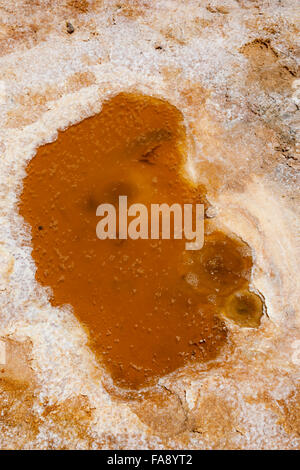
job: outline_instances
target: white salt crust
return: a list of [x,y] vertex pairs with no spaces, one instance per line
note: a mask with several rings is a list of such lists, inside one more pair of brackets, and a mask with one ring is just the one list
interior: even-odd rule
[[[249,68],[248,59],[238,51],[245,44],[269,34],[261,28],[275,24],[276,34],[271,39],[274,50],[282,55],[280,60],[295,62],[295,55],[290,47],[295,41],[292,31],[297,2],[289,0],[279,2],[260,1],[258,10],[245,2],[191,1],[167,1],[145,2],[145,13],[133,20],[119,14],[114,2],[105,2],[95,10],[74,18],[75,33],[67,35],[64,30],[65,14],[53,7],[47,12],[51,31],[44,41],[29,45],[21,43],[11,52],[0,58],[0,270],[0,336],[23,340],[29,337],[33,346],[31,365],[37,378],[39,393],[34,406],[37,415],[43,413],[41,403],[58,404],[71,396],[86,395],[94,409],[92,428],[96,436],[113,435],[120,446],[128,448],[169,447],[181,444],[178,437],[164,439],[143,424],[125,403],[114,401],[100,383],[103,371],[86,345],[87,336],[69,308],[52,308],[48,300],[47,290],[36,284],[34,263],[31,257],[30,231],[18,214],[17,205],[26,166],[38,146],[56,139],[57,131],[100,111],[103,101],[121,91],[136,91],[166,99],[183,112],[188,133],[194,140],[187,169],[191,178],[206,182],[206,174],[199,174],[199,161],[225,164],[224,182],[217,194],[208,186],[208,196],[213,208],[216,223],[241,237],[252,248],[255,262],[251,287],[263,294],[268,312],[258,330],[241,329],[229,323],[231,343],[237,344],[232,353],[226,348],[212,369],[198,365],[189,377],[186,370],[175,372],[159,382],[184,400],[191,414],[211,394],[226,400],[236,411],[236,430],[230,436],[231,444],[242,448],[298,448],[300,441],[296,434],[288,434],[274,410],[258,400],[249,403],[248,396],[254,398],[267,391],[272,400],[288,399],[299,379],[299,365],[293,362],[293,342],[300,337],[299,294],[299,264],[297,260],[299,221],[296,211],[297,181],[295,171],[283,161],[261,172],[259,167],[265,156],[276,161],[279,133],[257,135],[257,126],[265,127],[269,122],[266,111],[259,116],[249,112],[249,102],[265,109],[270,108],[279,126],[285,126],[292,135],[297,131],[296,109],[284,113],[298,98],[287,90],[269,93],[258,87],[256,94],[249,94],[246,79]],[[27,125],[11,126],[7,118],[19,105],[18,96],[37,93],[46,94],[50,86],[64,90],[66,79],[78,72],[92,72],[96,82],[75,92],[62,91],[61,97],[47,100],[47,108]],[[11,24],[14,17],[25,24],[29,20],[22,16],[23,1],[15,1],[12,13],[3,10],[6,3],[2,0],[0,6],[4,24]],[[44,423],[34,441],[27,447],[47,448],[49,440],[60,440]],[[210,92],[204,105],[185,99],[183,91],[196,85]],[[227,178],[235,166],[249,174],[241,190],[232,189]],[[213,445],[209,437],[189,430],[189,448],[209,448]],[[208,11],[207,5],[226,8],[227,14]],[[228,446],[225,436],[218,445]],[[90,35],[91,24],[97,35]],[[86,448],[82,441],[77,447]]]

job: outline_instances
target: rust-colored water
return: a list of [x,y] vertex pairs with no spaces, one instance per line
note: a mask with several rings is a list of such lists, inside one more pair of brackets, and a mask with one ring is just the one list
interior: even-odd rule
[[[20,212],[31,227],[33,250],[32,254],[37,266],[36,278],[42,285],[52,287],[52,305],[71,304],[77,317],[85,326],[89,334],[91,347],[99,359],[103,361],[117,386],[134,389],[155,383],[158,377],[173,371],[191,361],[207,361],[215,358],[227,340],[227,330],[219,315],[221,310],[233,320],[237,316],[242,327],[245,313],[249,324],[249,305],[259,308],[258,304],[245,301],[252,263],[251,257],[243,244],[219,231],[206,235],[204,249],[195,252],[185,251],[185,240],[99,240],[96,235],[96,207],[105,202],[117,204],[119,195],[128,195],[128,204],[135,202],[142,203],[149,207],[151,203],[187,203],[206,202],[203,188],[194,189],[181,175],[186,149],[186,137],[181,114],[177,109],[164,101],[141,95],[123,93],[104,103],[101,113],[61,132],[55,142],[40,147],[28,166],[20,203]],[[238,302],[229,296],[242,289],[245,295]],[[261,312],[254,312],[255,319],[250,326],[258,326]]]

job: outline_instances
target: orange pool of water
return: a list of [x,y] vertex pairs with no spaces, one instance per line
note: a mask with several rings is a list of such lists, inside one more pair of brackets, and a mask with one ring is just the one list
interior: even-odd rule
[[[103,202],[117,204],[119,195],[128,195],[128,204],[142,203],[149,207],[151,203],[206,203],[204,188],[195,188],[182,177],[187,145],[185,129],[180,112],[165,101],[141,95],[122,93],[104,103],[100,113],[59,133],[57,140],[38,149],[36,155],[29,163],[19,206],[21,215],[31,227],[33,251],[32,255],[37,266],[36,279],[44,286],[50,286],[53,292],[51,303],[56,306],[71,304],[77,317],[89,333],[90,345],[100,362],[104,363],[115,384],[123,388],[136,389],[153,384],[161,377],[192,361],[209,361],[216,357],[227,340],[227,330],[221,317],[221,313],[242,326],[259,326],[263,306],[248,290],[252,261],[249,251],[243,243],[219,231],[206,234],[204,248],[198,251],[185,251],[185,240],[99,240],[96,235],[96,207]],[[238,298],[232,297],[239,291],[244,292]]]

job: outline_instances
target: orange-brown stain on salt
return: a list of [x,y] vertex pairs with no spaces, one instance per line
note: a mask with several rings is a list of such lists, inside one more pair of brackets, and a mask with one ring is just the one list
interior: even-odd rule
[[86,0],[68,0],[67,3],[67,7],[71,8],[80,13],[87,13],[89,9],[89,2]]
[[[128,195],[128,205],[136,202],[145,204],[149,208],[151,203],[206,203],[204,188],[195,188],[182,176],[187,146],[185,129],[181,112],[165,101],[144,95],[121,93],[104,103],[101,113],[61,132],[55,142],[40,147],[28,166],[20,203],[20,213],[31,227],[33,249],[32,254],[37,266],[36,278],[42,285],[52,287],[52,305],[71,304],[77,317],[89,333],[90,346],[100,361],[104,363],[116,386],[135,389],[155,384],[158,378],[192,362],[203,362],[215,359],[227,340],[227,329],[220,315],[230,311],[228,317],[242,326],[244,317],[248,326],[252,310],[261,306],[245,297],[250,279],[252,260],[245,244],[219,231],[207,232],[203,249],[195,252],[185,251],[185,240],[99,240],[96,235],[96,207],[103,202],[116,203],[119,195]],[[256,315],[250,326],[259,326],[262,309]],[[244,292],[236,300],[232,296],[238,291]]]

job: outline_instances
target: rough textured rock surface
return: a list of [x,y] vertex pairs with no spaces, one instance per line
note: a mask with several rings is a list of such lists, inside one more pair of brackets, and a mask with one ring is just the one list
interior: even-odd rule
[[[297,0],[189,0],[117,0],[0,0],[0,326],[1,348],[6,350],[6,363],[0,368],[0,448],[5,449],[168,448],[297,449],[300,443],[300,396],[299,379],[300,357],[299,267],[299,125],[300,81],[297,77]],[[163,98],[178,107],[184,115],[187,129],[194,142],[188,170],[191,177],[205,184],[212,207],[210,216],[223,227],[235,233],[249,244],[256,262],[251,287],[260,291],[265,299],[267,312],[259,329],[241,329],[229,323],[230,345],[214,363],[181,370],[161,379],[158,388],[132,401],[116,399],[104,388],[102,378],[104,373],[87,347],[85,333],[70,310],[51,307],[47,294],[35,281],[35,267],[31,257],[30,236],[16,208],[26,166],[38,145],[55,139],[56,131],[100,111],[103,100],[120,91],[136,91]]]

